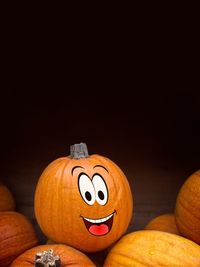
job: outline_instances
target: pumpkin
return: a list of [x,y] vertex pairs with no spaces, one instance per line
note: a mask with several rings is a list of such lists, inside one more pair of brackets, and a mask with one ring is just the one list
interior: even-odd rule
[[7,212],[0,212],[0,266],[6,266],[10,264],[15,258],[26,250],[36,245],[37,245],[38,241],[36,234],[32,225],[29,221],[25,216],[21,214],[16,212],[9,211]]
[[[55,244],[53,245],[41,245],[33,248],[26,251],[15,259],[12,263],[10,267],[34,267],[41,266],[39,267],[45,266],[60,267],[71,266],[69,267],[77,266],[90,267],[88,266],[94,267],[95,265],[94,264],[86,255],[79,251],[71,247],[64,245],[59,244]],[[52,263],[52,265],[49,264]]]
[[128,226],[132,216],[133,203],[131,190],[127,179],[121,169],[113,162],[108,158],[98,155],[88,155],[86,144],[82,143],[71,146],[71,152],[70,156],[57,159],[47,166],[41,175],[38,182],[35,193],[35,202],[34,202],[36,218],[42,230],[47,237],[57,243],[66,244],[86,252],[92,252],[102,250],[112,244],[124,234]]
[[200,266],[200,246],[192,241],[180,236],[173,234],[159,231],[149,230],[141,230],[129,234],[120,239],[117,243],[111,250],[108,254],[104,263],[104,267],[120,266],[121,267],[126,266],[143,267],[147,266],[150,267],[167,266],[196,267]]
[[175,211],[175,218],[177,226],[181,234],[186,237],[194,241],[199,244],[200,244],[200,193],[200,170],[188,177],[188,178],[184,183],[179,191],[176,202]]
[[145,226],[145,230],[155,230],[167,232],[176,234],[180,234],[178,230],[175,222],[175,218],[174,214],[164,214],[159,216],[158,216],[154,218]]
[[14,198],[11,192],[6,185],[5,185],[1,183],[0,184],[0,211],[14,211],[15,209],[15,203]]

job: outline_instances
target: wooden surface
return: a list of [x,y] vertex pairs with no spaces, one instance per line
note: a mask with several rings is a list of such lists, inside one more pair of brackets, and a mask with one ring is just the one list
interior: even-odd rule
[[[195,171],[194,167],[179,166],[173,162],[169,162],[165,164],[153,161],[144,161],[135,159],[132,162],[129,158],[129,162],[125,160],[116,162],[123,170],[127,176],[134,196],[134,213],[129,227],[127,232],[143,229],[147,222],[154,217],[163,213],[173,212],[175,202],[178,190],[184,181],[191,172]],[[38,178],[43,170],[49,162],[46,161],[42,163],[38,160],[33,161],[16,159],[16,160],[12,165],[11,169],[9,165],[3,167],[7,171],[3,180],[9,187],[13,193],[17,202],[17,210],[30,218],[39,236],[41,245],[46,242],[46,238],[41,231],[35,218],[33,205],[34,193]],[[104,260],[108,251],[107,250],[87,255],[99,266],[102,266]]]

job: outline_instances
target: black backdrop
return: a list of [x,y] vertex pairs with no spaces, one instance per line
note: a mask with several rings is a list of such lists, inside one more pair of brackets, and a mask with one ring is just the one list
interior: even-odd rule
[[101,88],[88,91],[84,89],[77,89],[72,87],[60,90],[56,88],[46,90],[30,89],[7,89],[1,92],[1,156],[3,165],[21,158],[51,160],[58,156],[69,154],[69,145],[78,142],[87,142],[90,153],[97,153],[109,156],[115,160],[124,162],[128,159],[139,158],[146,161],[170,162],[192,166],[192,168],[198,168],[200,160],[200,94],[198,89],[190,88],[151,88],[147,89],[139,88],[129,88],[129,91],[123,89],[117,90],[112,90]]

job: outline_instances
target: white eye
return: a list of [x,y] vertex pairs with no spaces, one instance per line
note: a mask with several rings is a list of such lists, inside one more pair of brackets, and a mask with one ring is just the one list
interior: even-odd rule
[[97,202],[101,205],[105,205],[107,203],[108,197],[108,192],[106,184],[104,180],[99,174],[95,174],[93,177],[92,181],[95,189],[96,197]]
[[86,174],[82,173],[79,175],[78,184],[79,190],[84,201],[89,205],[93,205],[95,201],[95,193],[93,184],[89,177]]

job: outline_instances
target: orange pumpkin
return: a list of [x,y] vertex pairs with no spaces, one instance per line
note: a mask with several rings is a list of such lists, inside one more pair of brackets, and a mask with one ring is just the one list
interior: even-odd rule
[[15,210],[15,203],[14,198],[11,192],[8,188],[8,187],[1,183],[0,184],[0,211],[11,211]]
[[71,147],[71,156],[60,158],[54,161],[45,169],[40,178],[37,185],[35,195],[35,212],[37,220],[42,230],[48,238],[53,240],[57,243],[61,243],[69,245],[84,251],[90,252],[102,250],[116,241],[126,231],[132,216],[133,201],[129,184],[124,174],[118,166],[109,159],[99,155],[89,155],[85,144],[81,143]]
[[32,225],[27,218],[23,215],[19,213],[10,211],[11,212],[0,212],[0,266],[8,266],[15,258],[26,250],[34,246],[38,243],[38,240],[36,234]]
[[174,266],[189,267],[196,267],[200,266],[200,246],[192,241],[180,236],[173,234],[159,231],[149,230],[144,230],[131,233],[125,236],[120,240],[117,243],[111,250],[108,254],[104,263],[104,267],[131,266],[138,267],[156,267],[163,266],[170,267]]
[[[28,250],[15,259],[12,263],[10,267],[25,267],[50,266],[62,267],[71,266],[69,267],[77,266],[94,267],[95,265],[94,264],[86,255],[79,251],[71,247],[64,245],[59,244],[56,244],[52,245],[41,245]],[[43,265],[42,262],[46,263],[46,265]],[[52,266],[50,264],[52,262]],[[49,263],[49,264],[48,266],[47,263]]]
[[199,244],[200,244],[200,193],[200,170],[191,175],[185,182],[182,186],[178,194],[176,202],[175,213],[175,219],[179,230],[182,235],[194,241]]
[[175,234],[180,234],[178,230],[175,222],[175,218],[174,214],[164,214],[159,216],[158,216],[153,219],[145,226],[145,230],[155,230],[167,232]]

